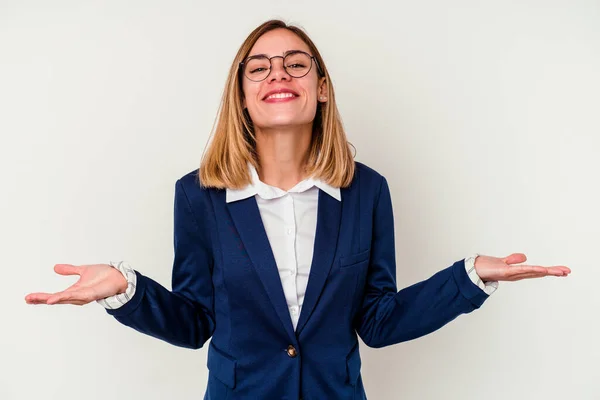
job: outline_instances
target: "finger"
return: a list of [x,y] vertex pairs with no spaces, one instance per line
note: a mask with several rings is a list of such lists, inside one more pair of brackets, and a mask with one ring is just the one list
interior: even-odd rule
[[49,297],[47,301],[48,305],[56,304],[64,301],[70,304],[74,304],[74,302],[90,302],[92,299],[90,294],[83,290],[65,290],[65,291],[57,293]]
[[565,274],[551,274],[547,269],[545,273],[535,272],[529,272],[518,274],[513,275],[507,280],[514,281],[521,280],[523,279],[540,278],[548,276],[554,276],[559,277],[568,276]]
[[547,276],[547,274],[544,274],[532,272],[528,273],[518,274],[510,277],[509,281],[517,281],[525,279],[540,278]]
[[46,304],[46,300],[45,299],[33,298],[28,298],[27,300],[26,298],[26,303],[29,304],[33,305],[42,304]]
[[529,273],[533,272],[540,273],[547,273],[547,269],[541,266],[533,265],[528,265],[522,264],[524,265],[515,265],[510,267],[507,271],[509,275],[514,275],[524,273]]
[[31,293],[25,296],[25,301],[29,304],[34,304],[45,303],[48,298],[53,294],[49,293],[43,293],[39,292],[37,293]]
[[560,266],[555,266],[557,267],[547,267],[548,274],[551,275],[560,276],[564,276],[568,275],[571,272],[569,268]]
[[566,266],[555,266],[550,268],[556,268],[561,270],[567,275],[571,273],[572,272],[570,268]]
[[56,264],[54,267],[54,271],[59,274],[62,275],[79,275],[82,271],[82,267],[77,266],[69,264]]
[[58,302],[67,301],[79,300],[76,294],[76,292],[72,292],[62,291],[64,292],[60,292],[53,295],[48,298],[46,303],[50,305],[60,303]]
[[565,275],[571,272],[568,267],[560,266],[545,267],[536,265],[517,265],[511,267],[508,271],[509,274],[515,274],[531,272],[536,272],[553,275],[560,276]]
[[503,257],[502,261],[509,265],[514,264],[518,264],[526,261],[527,259],[526,255],[522,253],[514,253],[504,258]]
[[44,301],[33,301],[28,303],[30,305],[46,305],[46,302]]
[[86,304],[90,302],[87,301],[75,300],[63,300],[65,301],[60,301],[54,304],[59,304],[63,305],[65,304],[76,305],[81,306]]

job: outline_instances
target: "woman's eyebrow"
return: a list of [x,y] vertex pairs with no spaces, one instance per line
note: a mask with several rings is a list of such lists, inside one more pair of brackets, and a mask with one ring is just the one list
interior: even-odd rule
[[[304,50],[294,49],[292,50],[288,50],[283,53],[283,55],[284,57],[290,53],[302,51]],[[258,57],[260,56],[269,58],[269,55],[262,53],[259,54],[249,55],[249,57]]]

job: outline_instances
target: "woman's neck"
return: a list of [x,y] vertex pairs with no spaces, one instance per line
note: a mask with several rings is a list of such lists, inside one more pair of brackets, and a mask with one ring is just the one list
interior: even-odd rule
[[312,126],[297,127],[298,126],[289,129],[285,128],[271,129],[256,129],[256,148],[260,166],[258,173],[260,180],[265,183],[283,190],[289,190],[299,182],[306,178],[304,170],[311,141],[312,131]]

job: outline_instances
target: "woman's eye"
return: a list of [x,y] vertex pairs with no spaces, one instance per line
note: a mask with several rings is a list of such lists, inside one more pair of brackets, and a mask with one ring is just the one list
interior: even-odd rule
[[266,68],[259,67],[261,68],[257,68],[250,71],[250,73],[253,73],[262,72],[266,70]]
[[297,63],[289,65],[288,64],[288,68],[302,68],[306,67],[302,64]]

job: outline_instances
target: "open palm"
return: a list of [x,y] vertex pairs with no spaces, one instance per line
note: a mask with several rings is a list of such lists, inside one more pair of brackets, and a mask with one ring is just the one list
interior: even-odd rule
[[54,268],[55,272],[61,275],[79,275],[80,277],[76,283],[62,291],[54,293],[48,293],[40,292],[28,294],[25,299],[28,304],[67,304],[82,305],[123,292],[127,289],[127,281],[119,271],[113,267],[107,264],[98,264],[78,266],[67,264],[57,264]]
[[562,266],[553,266],[547,267],[536,265],[515,264],[524,263],[527,259],[526,255],[521,253],[513,253],[507,257],[501,258],[480,255],[475,262],[475,268],[478,275],[484,282],[489,281],[515,281],[524,279],[537,278],[548,276],[566,276],[571,273],[570,267]]

